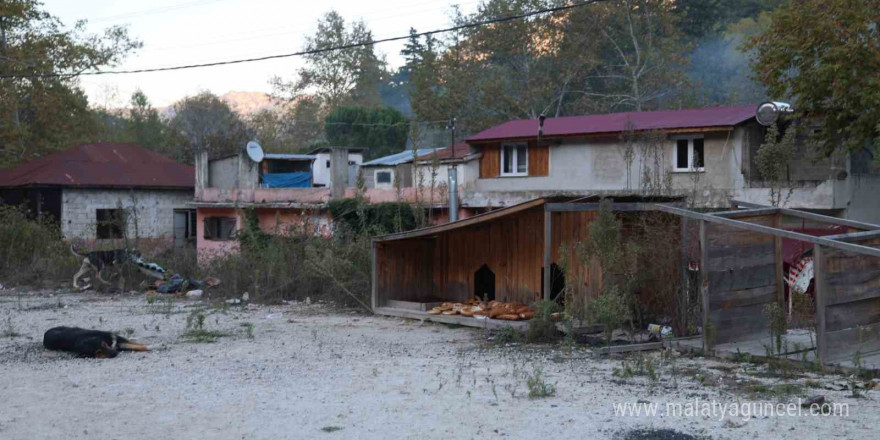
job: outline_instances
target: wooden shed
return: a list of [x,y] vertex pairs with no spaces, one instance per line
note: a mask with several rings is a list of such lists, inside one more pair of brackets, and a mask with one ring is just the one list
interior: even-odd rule
[[[373,242],[373,279],[372,308],[379,314],[438,320],[483,327],[486,323],[464,317],[430,316],[425,312],[440,302],[462,302],[475,297],[492,300],[530,304],[539,299],[551,299],[562,289],[560,265],[564,246],[587,239],[590,223],[597,217],[600,203],[597,197],[575,199],[574,198],[542,198],[450,223],[407,232],[376,237]],[[589,267],[575,267],[580,282],[574,289],[575,300],[585,302],[599,294],[601,287],[600,267],[596,264]],[[630,213],[653,210],[648,202],[674,202],[678,199],[647,199],[631,196],[615,198],[610,206],[613,211]],[[677,226],[671,233],[678,234]]]

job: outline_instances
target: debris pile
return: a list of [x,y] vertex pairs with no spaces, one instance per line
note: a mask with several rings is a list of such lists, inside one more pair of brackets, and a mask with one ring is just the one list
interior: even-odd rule
[[529,306],[516,302],[511,302],[489,301],[488,304],[478,299],[474,298],[461,303],[445,302],[438,306],[431,309],[426,313],[434,315],[460,315],[468,317],[497,319],[514,321],[531,319],[535,313]]

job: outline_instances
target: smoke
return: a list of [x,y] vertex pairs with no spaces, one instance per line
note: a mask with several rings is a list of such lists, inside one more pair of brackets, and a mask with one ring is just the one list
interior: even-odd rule
[[752,78],[752,71],[749,65],[749,56],[738,48],[743,40],[741,36],[722,36],[707,39],[700,42],[690,55],[690,65],[686,72],[694,87],[695,98],[706,105],[736,105],[755,104],[767,100],[767,93],[765,87]]

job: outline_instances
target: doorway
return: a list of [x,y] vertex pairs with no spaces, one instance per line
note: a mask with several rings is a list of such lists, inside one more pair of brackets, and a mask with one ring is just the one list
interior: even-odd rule
[[487,301],[491,301],[495,300],[495,274],[485,263],[475,272],[474,281],[474,294],[479,298]]

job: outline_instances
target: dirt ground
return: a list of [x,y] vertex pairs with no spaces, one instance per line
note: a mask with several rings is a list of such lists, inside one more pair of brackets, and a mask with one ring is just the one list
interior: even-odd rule
[[[142,295],[74,294],[62,291],[26,291],[7,289],[0,293],[0,439],[95,439],[298,439],[302,438],[429,439],[539,438],[544,439],[690,439],[780,439],[879,438],[880,390],[867,391],[865,398],[849,398],[850,391],[840,389],[843,377],[805,373],[786,380],[767,374],[765,366],[678,356],[601,357],[589,349],[541,345],[497,344],[485,331],[335,311],[320,304],[295,303],[278,306],[208,307],[195,300],[149,301]],[[831,402],[849,404],[849,416],[779,416],[739,417],[615,415],[614,404],[646,402],[664,405],[668,402],[716,401],[730,403],[760,401],[789,402],[820,393]],[[110,360],[84,359],[42,349],[42,333],[58,325],[114,330],[150,345],[152,352],[124,353]],[[205,316],[201,334],[187,337],[187,321],[197,327],[199,314]],[[546,397],[529,398],[529,378],[537,391],[545,384]],[[645,373],[642,361],[651,365]]]

